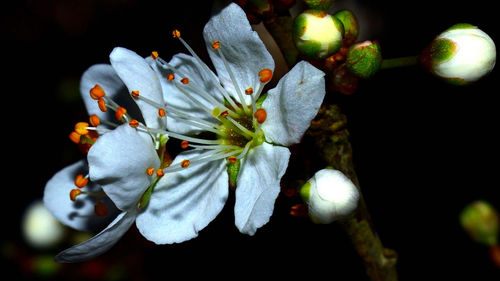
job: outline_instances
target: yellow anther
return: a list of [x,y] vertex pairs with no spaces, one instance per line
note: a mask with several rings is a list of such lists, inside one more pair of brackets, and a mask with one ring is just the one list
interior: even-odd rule
[[118,107],[117,112],[116,110],[115,116],[117,120],[121,120],[123,116],[127,113],[127,110],[126,109],[122,107]]
[[165,117],[166,115],[165,109],[161,108],[158,110],[158,115],[161,117]]
[[94,114],[89,117],[89,121],[92,126],[96,127],[101,124],[100,120],[98,116]]
[[139,96],[139,91],[138,90],[135,90],[131,91],[131,96],[135,98],[138,98]]
[[151,56],[153,59],[157,59],[159,55],[157,51],[152,51]]
[[72,201],[76,201],[76,197],[82,193],[83,192],[79,189],[72,189],[70,192],[70,198]]
[[266,120],[267,116],[267,112],[263,109],[262,108],[257,110],[256,111],[254,114],[255,119],[256,117],[257,122],[261,124]]
[[247,89],[246,88],[245,93],[247,95],[252,95],[253,93],[253,88],[251,87]]
[[220,41],[216,40],[211,44],[211,45],[214,50],[216,50],[220,48]]
[[89,130],[88,132],[87,127],[89,127],[89,124],[86,122],[79,122],[77,123],[76,123],[74,128],[75,132],[81,135],[85,135],[88,134]]
[[268,69],[262,69],[258,74],[260,78],[260,82],[265,83],[269,82],[272,78],[273,73],[272,70]]
[[237,159],[236,156],[232,155],[234,156],[230,156],[228,159],[229,162],[233,164],[236,163]]
[[186,159],[185,161],[184,159],[181,163],[181,167],[183,168],[187,168],[190,164],[190,161]]
[[182,144],[180,145],[182,149],[184,149],[188,148],[189,144],[190,143],[186,140],[184,140],[180,143]]
[[98,103],[99,109],[103,112],[107,112],[107,109],[105,100],[103,98],[99,98],[101,99],[98,99]]
[[97,216],[106,216],[108,212],[107,206],[102,202],[100,201],[96,203],[94,207],[94,211]]
[[136,128],[140,125],[139,124],[138,120],[133,119],[129,122],[129,126],[134,127],[132,128]]
[[190,83],[189,82],[189,79],[186,77],[181,79],[181,83],[186,84]]
[[149,167],[148,169],[147,167],[146,173],[147,175],[152,176],[154,173],[155,169],[153,167]]
[[76,177],[74,182],[76,187],[81,188],[85,187],[88,183],[88,178],[81,174],[78,174]]
[[167,80],[170,81],[174,80],[175,79],[175,75],[173,74],[168,74],[167,76]]
[[181,34],[179,30],[175,29],[172,33],[174,38],[180,38]]
[[74,131],[69,134],[69,136],[70,140],[76,144],[79,144],[80,143],[80,139],[81,135]]
[[100,85],[96,84],[90,91],[90,95],[92,99],[97,100],[98,100],[105,96],[105,92],[104,91]]
[[164,171],[162,169],[158,169],[156,170],[156,174],[159,178],[160,177],[164,176]]

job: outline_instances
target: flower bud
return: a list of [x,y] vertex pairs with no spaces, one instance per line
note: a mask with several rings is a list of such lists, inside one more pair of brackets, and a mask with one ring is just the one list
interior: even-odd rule
[[349,10],[341,10],[334,14],[333,16],[343,23],[344,31],[344,35],[343,40],[344,46],[349,46],[353,44],[356,40],[358,36],[359,32],[359,28],[357,20],[354,14]]
[[461,85],[476,81],[490,72],[494,67],[496,60],[496,49],[493,40],[485,33],[475,26],[468,24],[456,24],[437,36],[423,52],[420,58],[423,65],[433,74],[454,84]]
[[366,79],[372,77],[379,69],[381,65],[382,61],[382,57],[379,45],[377,41],[367,41],[360,42],[355,44],[350,47],[347,53],[346,60],[346,66],[349,71],[358,77]]
[[300,194],[302,198],[308,206],[309,215],[313,222],[317,223],[326,224],[344,218],[352,213],[356,209],[359,197],[359,193],[356,186],[340,171],[331,169],[324,169],[317,172],[300,190]]
[[324,11],[316,10],[308,10],[295,17],[292,36],[296,46],[300,53],[311,59],[315,59],[326,58],[339,50],[342,45],[344,30],[342,23],[336,18]]
[[490,246],[496,245],[498,241],[499,221],[499,216],[497,211],[488,203],[484,201],[475,201],[466,206],[460,215],[460,222],[462,226],[472,239],[479,243]]
[[335,0],[303,0],[303,1],[309,8],[310,9],[314,9],[327,11],[328,10],[332,7]]

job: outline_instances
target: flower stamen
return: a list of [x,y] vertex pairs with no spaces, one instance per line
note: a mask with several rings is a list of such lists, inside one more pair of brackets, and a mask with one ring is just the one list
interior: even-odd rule
[[88,175],[84,176],[83,174],[78,174],[76,177],[74,182],[75,184],[78,188],[81,188],[85,187],[88,183]]
[[90,91],[90,95],[92,99],[97,100],[98,100],[104,97],[105,96],[105,92],[104,91],[100,85],[96,84]]

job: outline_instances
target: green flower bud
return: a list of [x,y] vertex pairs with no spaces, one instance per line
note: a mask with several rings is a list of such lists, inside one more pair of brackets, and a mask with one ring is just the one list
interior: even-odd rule
[[347,53],[346,62],[346,66],[349,71],[358,77],[366,79],[372,77],[379,69],[381,65],[382,61],[382,57],[379,45],[377,41],[367,41],[360,42],[355,44],[350,47]]
[[498,242],[499,220],[499,214],[490,204],[484,201],[475,201],[464,208],[460,215],[460,222],[462,226],[472,239],[479,243],[489,246],[496,245]]
[[298,50],[305,56],[312,59],[325,58],[338,51],[342,45],[344,30],[342,23],[334,17],[323,11],[317,10],[308,10],[305,11],[295,18],[293,29],[293,39]]
[[308,206],[309,215],[312,221],[316,223],[325,224],[347,217],[356,209],[359,198],[359,193],[356,186],[340,171],[331,169],[324,169],[319,171],[305,184],[301,188],[299,192],[303,200]]
[[359,32],[359,28],[357,20],[354,14],[349,10],[342,10],[332,15],[336,18],[341,21],[344,27],[344,44],[345,46],[349,46],[353,44],[356,40],[358,36]]
[[490,72],[494,67],[496,60],[496,49],[493,40],[485,33],[473,25],[467,24],[456,24],[437,36],[423,52],[420,57],[422,63],[427,70],[436,76],[444,79],[444,80],[453,84],[461,85],[476,81]]
[[328,10],[332,7],[335,0],[306,0],[302,1],[310,8],[308,9],[314,9],[327,11]]

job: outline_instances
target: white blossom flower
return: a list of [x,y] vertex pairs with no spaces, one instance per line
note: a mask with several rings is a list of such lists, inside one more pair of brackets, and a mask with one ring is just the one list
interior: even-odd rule
[[315,173],[315,174],[300,190],[301,196],[308,206],[308,212],[311,219],[316,223],[327,224],[346,217],[352,213],[357,207],[359,196],[359,192],[356,186],[340,171],[332,169],[323,169]]
[[269,90],[265,100],[259,99],[266,83],[271,80],[274,61],[257,34],[251,28],[243,11],[236,4],[231,4],[208,21],[203,33],[209,54],[217,75],[208,67],[182,38],[176,29],[172,34],[185,45],[191,55],[176,54],[169,63],[156,56],[151,65],[158,71],[164,95],[168,120],[166,131],[141,128],[151,132],[166,133],[172,138],[181,139],[183,147],[193,148],[179,154],[170,166],[164,169],[165,176],[161,179],[147,208],[138,215],[136,224],[140,232],[148,239],[158,244],[180,242],[194,237],[223,209],[228,193],[229,170],[236,165],[241,165],[236,179],[235,204],[234,209],[235,223],[240,232],[253,235],[257,229],[268,222],[273,212],[275,200],[280,190],[280,180],[287,168],[290,152],[286,146],[297,143],[318,111],[325,94],[324,73],[305,62],[300,62],[282,78],[274,89]]
[[[151,99],[163,105],[163,95],[156,74],[146,60],[133,52],[123,48],[115,48],[110,56],[111,65],[100,64],[90,67],[84,74],[81,81],[81,90],[85,104],[89,113],[91,126],[85,122],[78,123],[69,138],[80,144],[91,142],[92,146],[88,149],[87,162],[82,160],[65,168],[56,174],[46,185],[44,196],[44,203],[54,216],[67,225],[80,230],[91,230],[91,224],[109,222],[117,213],[116,208],[121,211],[101,232],[89,240],[66,250],[56,256],[56,260],[62,262],[76,262],[86,260],[105,252],[121,238],[134,222],[140,210],[147,206],[149,198],[154,195],[153,189],[163,174],[161,169],[169,163],[164,157],[166,136],[150,133],[135,129],[144,121],[147,126],[159,130],[165,128],[165,115],[149,103]],[[135,112],[141,118],[141,122],[131,117],[131,112]],[[99,136],[92,137],[88,132],[97,132]],[[75,185],[79,187],[71,190],[69,198],[66,193]],[[88,203],[98,201],[94,208]],[[117,103],[122,101],[126,107],[121,106]],[[111,214],[106,214],[109,209],[114,210]]]

